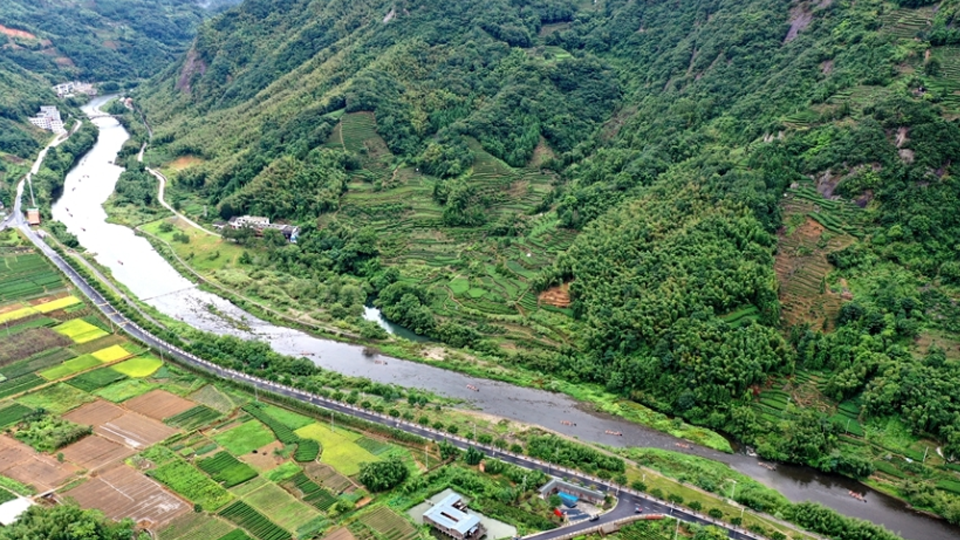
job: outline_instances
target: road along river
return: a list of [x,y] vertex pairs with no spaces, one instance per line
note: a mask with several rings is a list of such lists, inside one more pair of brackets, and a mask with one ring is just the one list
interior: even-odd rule
[[[122,170],[112,162],[129,135],[113,117],[92,120],[101,129],[97,144],[67,176],[62,197],[53,207],[53,218],[62,221],[88,251],[136,296],[170,317],[175,317],[203,331],[267,342],[275,351],[292,356],[306,356],[320,366],[346,375],[367,377],[378,382],[426,389],[441,395],[467,400],[485,413],[537,425],[584,440],[616,446],[639,446],[677,450],[677,438],[593,411],[565,395],[484,380],[422,364],[391,358],[366,356],[363,347],[313,337],[303,332],[262,321],[219,297],[200,290],[166,262],[147,241],[125,226],[106,223],[106,214],[101,205],[109,197]],[[880,523],[912,540],[952,540],[960,538],[960,530],[907,509],[903,503],[879,493],[867,490],[866,504],[849,496],[849,490],[866,491],[860,483],[801,467],[780,466],[771,471],[744,454],[730,455],[695,446],[684,451],[723,462],[785,494],[792,501],[817,501],[844,514]],[[96,98],[83,109],[89,116],[110,97]],[[609,436],[607,432],[622,432],[623,436]],[[473,392],[468,384],[480,389]]]

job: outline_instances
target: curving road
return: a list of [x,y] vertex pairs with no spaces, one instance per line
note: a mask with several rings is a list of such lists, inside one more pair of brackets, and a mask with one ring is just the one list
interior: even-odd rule
[[[204,360],[165,342],[140,327],[120,313],[65,260],[44,242],[42,238],[27,225],[22,213],[19,195],[15,203],[15,210],[11,220],[36,247],[73,282],[76,287],[112,322],[132,337],[180,363],[202,370],[213,375],[324,408],[404,431],[437,442],[446,441],[462,449],[472,446],[483,450],[487,455],[530,469],[573,480],[594,488],[619,495],[618,505],[595,522],[586,521],[528,536],[529,540],[554,540],[575,532],[588,530],[633,516],[637,506],[641,506],[644,513],[664,514],[687,522],[714,525],[726,529],[730,538],[741,540],[757,539],[761,537],[695,512],[577,471],[557,466],[526,456],[504,451],[488,445],[479,444],[460,437],[296,389],[225,368]],[[22,192],[22,181],[17,194]]]

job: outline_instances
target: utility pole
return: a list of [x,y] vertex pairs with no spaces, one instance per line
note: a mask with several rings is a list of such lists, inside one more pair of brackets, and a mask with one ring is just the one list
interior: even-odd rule
[[429,465],[428,450],[429,442],[427,442],[426,444],[425,442],[424,453],[426,469],[429,470]]
[[924,455],[922,461],[922,463],[924,463],[928,453],[929,447],[925,447],[925,450]]

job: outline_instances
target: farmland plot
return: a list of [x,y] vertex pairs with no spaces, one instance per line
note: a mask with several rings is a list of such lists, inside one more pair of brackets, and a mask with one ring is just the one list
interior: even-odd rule
[[193,408],[196,404],[186,399],[182,398],[164,390],[157,389],[125,402],[124,406],[130,410],[157,420],[162,420]]
[[216,540],[236,529],[230,524],[223,520],[199,513],[189,513],[175,519],[164,528],[159,531],[158,536],[159,540]]
[[66,460],[75,464],[84,469],[91,470],[99,468],[110,463],[122,460],[134,454],[134,450],[96,435],[92,435],[63,448],[62,452]]
[[59,383],[36,391],[17,398],[17,402],[36,409],[41,408],[51,413],[61,414],[80,405],[95,400],[92,396],[67,384]]
[[149,522],[154,529],[164,526],[175,518],[192,510],[188,504],[179,498],[163,489],[159,484],[129,466],[121,464],[105,471],[95,478],[90,479],[79,486],[64,493],[64,497],[73,497],[83,508],[95,508],[103,511],[108,517],[115,519],[131,518],[136,522]]
[[39,454],[32,448],[7,436],[0,436],[0,475],[4,475],[24,484],[33,486],[40,492],[47,491],[63,484],[80,470],[71,463],[60,463],[53,457],[43,454]]
[[66,346],[72,343],[70,339],[48,328],[33,328],[4,338],[0,350],[0,367],[29,357],[52,348]]
[[107,332],[81,319],[74,319],[53,328],[53,330],[64,335],[72,340],[73,342],[82,344],[107,335]]
[[374,511],[363,516],[359,521],[376,532],[382,537],[389,538],[392,540],[411,540],[417,537],[417,530],[411,523],[397,514],[387,507],[380,507]]
[[257,479],[231,491],[238,495],[246,503],[282,527],[289,530],[295,530],[320,516],[319,512],[303,503],[278,486],[263,479]]
[[158,370],[163,364],[161,360],[150,356],[143,356],[124,361],[111,368],[129,377],[138,378],[148,377]]
[[177,430],[157,421],[126,410],[116,405],[100,400],[98,400],[65,416],[68,420],[94,426],[94,432],[103,437],[136,449],[142,449],[161,441],[173,435]]

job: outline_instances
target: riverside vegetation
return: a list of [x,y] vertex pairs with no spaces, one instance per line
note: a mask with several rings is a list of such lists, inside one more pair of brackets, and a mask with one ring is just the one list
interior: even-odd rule
[[[9,459],[0,469],[0,501],[53,489],[62,500],[75,500],[77,506],[36,507],[12,527],[0,530],[0,539],[52,534],[69,523],[85,523],[91,537],[71,532],[70,538],[244,539],[312,538],[347,527],[355,536],[399,535],[410,540],[428,537],[405,517],[405,511],[449,486],[470,497],[472,508],[517,526],[522,533],[554,528],[559,522],[536,490],[548,477],[485,456],[476,448],[464,453],[447,443],[433,444],[406,433],[337,413],[333,415],[298,402],[263,393],[251,395],[247,389],[166,363],[113,331],[15,231],[3,231],[0,240],[11,251],[0,254],[0,317],[4,325],[0,390],[0,443]],[[179,336],[217,363],[437,429],[609,478],[777,538],[809,536],[751,512],[741,520],[739,507],[670,478],[674,462],[684,459],[663,451],[651,465],[667,472],[664,476],[613,455],[512,422],[475,416],[426,393],[349,378],[262,350],[264,345],[185,332]],[[741,483],[742,503],[792,516],[802,514],[775,492],[716,463],[697,464],[699,476],[721,485],[732,479]],[[854,539],[877,529],[873,525],[851,521],[842,526]],[[135,491],[153,502],[145,509],[121,494]],[[177,497],[160,490],[148,478],[166,485]],[[138,320],[156,332],[154,322]],[[39,463],[42,467],[23,467],[24,462]],[[818,510],[824,520],[834,514]]]
[[953,170],[960,150],[957,0],[798,2],[791,6],[771,0],[668,3],[540,1],[431,3],[367,0],[346,5],[304,0],[271,3],[249,2],[202,25],[190,52],[136,94],[156,133],[147,160],[173,173],[172,201],[192,215],[262,214],[302,225],[299,244],[241,234],[222,243],[241,249],[229,260],[219,248],[195,256],[219,280],[279,306],[358,328],[361,303],[371,297],[388,318],[535,385],[592,385],[699,425],[729,432],[767,457],[860,478],[960,523],[955,456],[960,454],[958,356],[957,186]]

